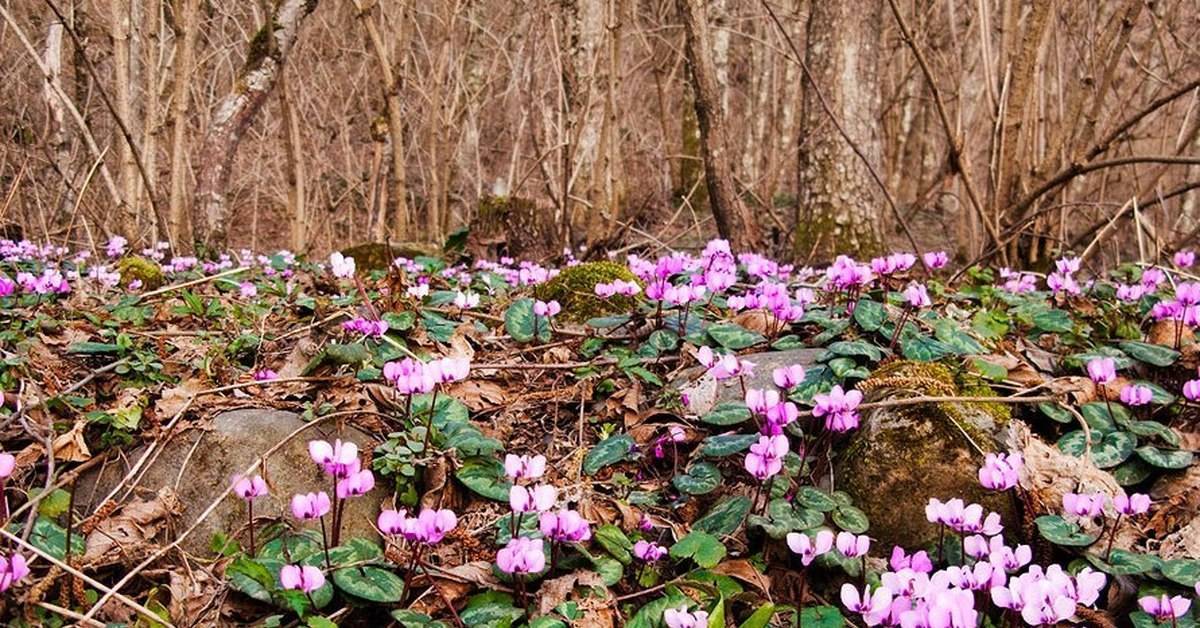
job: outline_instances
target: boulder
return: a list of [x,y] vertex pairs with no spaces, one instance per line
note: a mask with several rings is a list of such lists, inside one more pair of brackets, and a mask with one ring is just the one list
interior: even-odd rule
[[[945,501],[958,497],[999,513],[1010,530],[1019,524],[1017,504],[1012,492],[995,492],[984,489],[978,482],[978,469],[987,453],[1000,451],[1010,417],[1009,408],[1001,404],[971,403],[939,403],[867,410],[835,465],[834,487],[846,491],[871,522],[868,534],[876,538],[885,555],[896,544],[911,550],[937,543],[938,528],[926,520],[925,507],[931,497]],[[991,390],[985,386],[961,386],[949,369],[939,364],[898,361],[881,367],[859,386],[868,402],[907,396],[986,396]]]
[[583,263],[563,268],[560,273],[550,280],[535,286],[534,295],[537,299],[545,301],[556,300],[562,305],[562,318],[567,321],[581,323],[593,318],[613,314],[628,313],[636,307],[638,299],[632,296],[617,295],[606,298],[597,297],[593,291],[597,283],[609,283],[615,280],[640,283],[636,275],[625,265],[611,261],[603,260]]
[[[719,403],[743,400],[744,396],[738,379],[731,379],[719,382],[703,368],[692,368],[684,371],[675,385],[686,402],[685,407],[689,414],[702,415],[707,414]],[[755,364],[753,375],[746,380],[746,388],[770,389],[775,387],[772,373],[775,368],[799,364],[807,368],[814,363],[826,350],[819,348],[801,348],[782,351],[771,351],[739,356],[740,359],[747,360]]]
[[[190,527],[200,515],[229,485],[233,476],[243,471],[263,454],[305,423],[296,413],[269,409],[244,409],[222,413],[212,419],[210,429],[190,429],[178,434],[169,441],[146,471],[138,485],[138,494],[151,495],[165,488],[172,489],[178,500],[180,516],[174,528],[175,534]],[[323,490],[332,495],[331,481],[311,460],[307,451],[307,441],[318,438],[332,440],[336,438],[356,443],[362,452],[374,446],[373,438],[349,426],[340,432],[330,423],[313,427],[297,436],[266,460],[266,472],[262,474],[269,484],[271,494],[255,501],[254,510],[259,532],[269,523],[282,520],[295,524],[288,503],[293,494]],[[230,494],[181,545],[192,554],[209,555],[212,536],[218,532],[229,534],[241,531],[240,540],[245,544],[246,505],[237,496]],[[142,455],[144,446],[127,453],[124,465],[112,464],[82,477],[77,487],[82,512],[91,512]],[[380,483],[371,493],[348,501],[343,519],[342,539],[354,536],[379,537],[372,526],[389,491]]]

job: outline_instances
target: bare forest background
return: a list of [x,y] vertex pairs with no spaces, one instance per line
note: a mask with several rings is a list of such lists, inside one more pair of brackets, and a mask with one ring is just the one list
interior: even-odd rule
[[116,233],[142,245],[164,239],[177,251],[282,247],[314,254],[369,241],[438,243],[467,226],[474,244],[533,257],[551,255],[567,244],[611,249],[632,242],[680,246],[721,234],[737,245],[812,263],[842,252],[863,256],[889,248],[949,250],[960,259],[1029,266],[1067,250],[1104,262],[1154,259],[1196,241],[1200,218],[1200,7],[1196,0],[225,0],[0,0],[0,219],[11,234],[93,246]]

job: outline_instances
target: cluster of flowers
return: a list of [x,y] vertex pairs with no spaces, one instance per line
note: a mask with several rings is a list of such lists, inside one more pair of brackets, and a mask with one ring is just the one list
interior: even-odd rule
[[[1085,369],[1092,382],[1100,386],[1108,384],[1117,379],[1116,361],[1110,357],[1098,357],[1090,360],[1085,364]],[[1122,387],[1118,395],[1121,402],[1132,407],[1147,405],[1153,400],[1153,391],[1147,386],[1141,384],[1129,383]],[[1183,383],[1182,390],[1184,397],[1190,401],[1200,401],[1200,379],[1193,379]]]
[[618,295],[623,296],[635,296],[641,292],[641,288],[637,282],[618,279],[608,283],[597,283],[594,287],[594,294],[601,298],[607,298]]
[[[534,485],[520,484],[541,479],[545,472],[546,460],[544,456],[535,456],[507,454],[504,461],[505,473],[514,483],[510,489],[509,502],[512,513],[512,539],[497,552],[496,563],[500,570],[507,574],[521,576],[541,573],[546,567],[546,560],[544,539],[556,544],[585,542],[591,538],[590,524],[576,511],[565,509],[552,512],[558,498],[558,491],[553,485],[542,483]],[[539,529],[544,538],[531,538],[520,536],[522,517],[537,512]]]
[[[29,570],[26,560],[22,554],[15,552],[7,556],[0,555],[0,593],[5,592],[17,582],[29,574]],[[0,525],[7,524],[8,512],[7,498],[4,492],[4,485],[15,469],[15,457],[8,453],[0,453],[0,503]]]
[[466,379],[470,370],[470,359],[447,357],[424,362],[410,358],[385,363],[382,372],[385,379],[401,393],[406,395],[429,393],[439,384],[449,383]]
[[1049,289],[1056,295],[1063,293],[1070,295],[1079,295],[1082,291],[1074,275],[1080,268],[1082,260],[1078,258],[1067,257],[1055,261],[1056,270],[1047,275],[1046,282]]
[[719,355],[715,353],[708,346],[702,346],[697,350],[696,357],[699,363],[707,369],[709,373],[718,381],[729,379],[736,377],[742,378],[752,376],[755,364],[747,360],[741,360],[737,356],[730,354]]
[[342,326],[344,330],[353,333],[357,333],[369,338],[378,338],[387,333],[389,326],[387,322],[382,320],[374,320],[362,317],[358,317],[351,320],[343,322]]

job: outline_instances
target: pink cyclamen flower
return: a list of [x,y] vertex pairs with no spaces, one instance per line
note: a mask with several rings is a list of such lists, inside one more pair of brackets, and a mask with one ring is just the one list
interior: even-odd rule
[[545,558],[542,539],[533,539],[518,537],[510,540],[506,546],[498,551],[496,561],[501,571],[508,574],[521,574],[540,573],[545,567]]
[[344,442],[338,439],[332,445],[326,441],[314,440],[308,443],[309,454],[312,460],[320,466],[327,474],[339,479],[347,477],[351,474],[358,471],[360,464],[357,445],[351,441]]
[[707,628],[709,620],[709,615],[707,612],[698,610],[694,612],[688,612],[686,604],[676,608],[669,608],[664,611],[663,616],[663,621],[668,628]]
[[12,454],[6,453],[0,453],[0,482],[10,477],[14,470],[15,466],[15,458]]
[[428,545],[433,545],[441,542],[447,534],[456,528],[458,521],[456,513],[449,509],[436,509],[425,508],[415,519],[415,540]]
[[1131,516],[1143,514],[1149,511],[1151,504],[1151,498],[1145,494],[1136,493],[1129,495],[1117,495],[1113,497],[1113,505],[1115,510],[1122,515]]
[[260,476],[256,475],[252,477],[242,477],[235,480],[233,487],[234,492],[241,498],[248,501],[268,494],[268,488],[264,479]]
[[364,495],[372,490],[375,484],[375,480],[372,472],[368,469],[363,469],[350,474],[346,477],[339,480],[336,485],[336,494],[339,499],[346,499],[352,497]]
[[979,480],[982,486],[991,490],[1007,490],[1016,486],[1019,480],[1019,476],[1023,463],[1021,455],[1016,453],[1010,455],[993,453],[986,456],[984,465],[978,470]]
[[338,251],[331,254],[329,259],[330,269],[333,275],[338,278],[352,278],[356,271],[356,265],[353,257],[347,257]]
[[23,555],[18,553],[14,553],[8,557],[0,556],[0,593],[6,591],[14,584],[29,574],[27,562]]
[[1105,384],[1113,381],[1116,377],[1116,373],[1115,360],[1110,357],[1099,357],[1091,359],[1086,365],[1086,369],[1089,377],[1095,384]]
[[554,300],[548,302],[537,300],[533,306],[533,311],[535,315],[543,317],[551,318],[557,315],[561,310],[561,306],[558,301]]
[[860,422],[856,409],[862,400],[862,393],[857,390],[844,391],[840,385],[836,385],[826,394],[820,394],[814,395],[814,407],[812,412],[815,417],[825,417],[825,427],[835,432],[845,432],[856,428]]
[[870,537],[863,535],[856,535],[852,533],[843,531],[838,534],[836,538],[836,546],[839,552],[844,556],[848,558],[854,558],[865,555],[869,552],[871,541]]
[[1194,402],[1200,401],[1200,378],[1186,381],[1182,388],[1182,392],[1185,398]]
[[453,302],[454,306],[460,309],[470,309],[478,306],[480,299],[480,295],[470,292],[457,291]]
[[509,501],[512,511],[516,513],[545,512],[553,506],[557,499],[558,491],[553,485],[542,484],[529,488],[515,484],[510,488]]
[[1186,615],[1192,602],[1183,596],[1168,597],[1164,594],[1160,596],[1147,596],[1139,598],[1138,602],[1143,611],[1152,616],[1159,622],[1174,622]]
[[438,383],[450,383],[464,380],[469,376],[470,368],[470,358],[459,358],[447,357],[431,361],[425,364],[423,376],[428,377]]
[[384,535],[395,536],[403,534],[407,520],[406,511],[402,509],[398,511],[386,509],[381,511],[377,519],[377,526]]
[[1026,594],[1035,596],[1021,611],[1021,617],[1027,624],[1035,626],[1044,625],[1055,625],[1072,617],[1075,613],[1076,603],[1073,599],[1055,592],[1046,592],[1039,596],[1035,593],[1027,591]]
[[1102,513],[1105,497],[1098,493],[1089,495],[1072,493],[1066,493],[1062,498],[1065,513],[1081,517],[1096,517]]
[[1173,257],[1173,264],[1179,268],[1190,268],[1195,262],[1195,253],[1190,250],[1180,250],[1175,253]]
[[1148,404],[1152,399],[1153,394],[1150,388],[1142,385],[1134,384],[1124,386],[1119,395],[1122,402],[1130,406],[1139,406]]
[[938,269],[945,267],[949,261],[948,254],[944,251],[932,251],[930,252],[926,252],[923,256],[923,260],[926,266],[931,270]]
[[591,538],[590,524],[578,512],[571,510],[563,510],[556,513],[545,512],[540,515],[539,522],[539,529],[545,537],[557,542],[583,542]]
[[778,387],[786,390],[794,387],[805,381],[805,371],[802,365],[796,364],[774,369],[772,374],[774,382]]
[[307,594],[319,589],[326,584],[325,576],[318,567],[307,565],[284,565],[280,571],[280,583],[282,588],[286,590],[298,590]]
[[808,566],[818,557],[830,551],[834,545],[835,539],[833,532],[826,530],[821,530],[812,538],[808,534],[797,532],[787,533],[786,542],[791,551],[799,555],[804,566]]
[[275,371],[270,369],[260,369],[254,373],[253,377],[254,381],[271,381],[279,378],[279,374]]
[[544,455],[516,455],[511,453],[506,455],[504,465],[506,475],[513,480],[530,479],[537,479],[542,477],[545,471],[546,459]]
[[328,494],[321,492],[302,494],[297,494],[292,497],[290,504],[292,513],[297,519],[304,520],[318,519],[329,513],[331,504]]
[[903,295],[909,308],[918,309],[930,306],[931,301],[926,288],[923,284],[917,283],[913,283],[904,290]]
[[864,622],[869,626],[878,625],[884,621],[890,613],[893,595],[891,591],[885,587],[879,587],[872,593],[868,587],[864,587],[861,593],[853,584],[844,583],[840,593],[840,598],[843,604],[849,611],[863,616]]
[[656,562],[666,556],[668,549],[658,544],[641,539],[634,543],[633,550],[634,556],[640,560],[647,563]]
[[907,554],[903,547],[898,546],[894,546],[892,553],[889,560],[889,565],[893,571],[898,572],[907,569],[917,573],[931,573],[933,570],[933,566],[927,552],[923,550],[915,552],[911,556]]
[[759,481],[763,481],[778,474],[782,470],[784,457],[789,450],[789,444],[786,436],[780,434],[772,436],[760,436],[759,441],[751,445],[744,462],[744,468]]

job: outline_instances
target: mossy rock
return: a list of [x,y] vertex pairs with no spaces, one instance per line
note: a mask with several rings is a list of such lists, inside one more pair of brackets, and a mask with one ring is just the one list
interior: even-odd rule
[[556,300],[563,306],[562,317],[569,322],[583,322],[591,318],[613,314],[630,312],[636,307],[637,297],[618,295],[604,299],[597,297],[594,292],[596,283],[608,283],[618,279],[625,281],[637,281],[637,277],[624,265],[609,261],[596,261],[565,268],[554,278],[535,287],[534,294],[537,299],[545,301]]
[[364,272],[387,270],[397,257],[405,257],[410,259],[420,256],[437,256],[440,252],[437,246],[432,244],[419,242],[402,242],[389,245],[384,243],[364,243],[341,250],[343,256],[354,257],[357,271]]
[[488,257],[504,255],[520,258],[541,259],[554,255],[561,243],[553,211],[539,206],[534,200],[517,196],[503,196],[489,195],[482,198],[470,226],[470,240],[477,255]]
[[164,284],[165,278],[161,266],[153,260],[140,256],[128,256],[121,259],[117,264],[116,269],[120,276],[122,286],[128,286],[133,280],[141,280],[143,289],[152,290],[160,287]]
[[[863,423],[839,458],[836,468],[836,487],[846,491],[869,517],[871,536],[878,538],[882,552],[889,552],[894,544],[913,550],[938,542],[938,527],[927,522],[924,509],[931,497],[944,501],[957,497],[999,513],[1008,527],[1019,524],[1017,505],[1011,492],[988,491],[979,485],[977,473],[986,453],[1001,451],[1002,434],[1009,422],[1008,408],[1000,404],[946,402],[926,405],[875,409],[864,412]],[[910,396],[988,396],[986,387],[963,387],[945,365],[900,361],[883,366],[859,386],[871,401]]]

